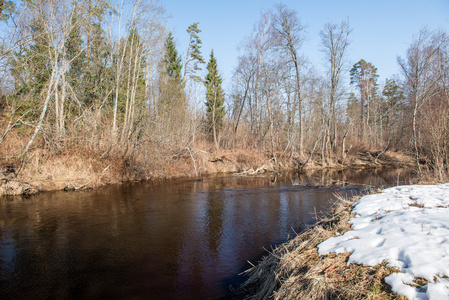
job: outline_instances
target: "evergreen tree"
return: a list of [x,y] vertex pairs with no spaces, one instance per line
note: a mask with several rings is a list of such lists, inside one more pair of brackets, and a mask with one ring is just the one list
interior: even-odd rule
[[89,64],[91,62],[90,59],[91,51],[95,49],[95,45],[91,45],[93,39],[95,39],[96,29],[95,28],[98,24],[102,22],[106,13],[115,13],[109,0],[87,0],[80,6],[83,8],[85,16],[85,28],[87,43],[86,54],[89,60]]
[[[198,22],[193,24],[188,27],[187,31],[190,37],[189,40],[189,44],[186,57],[184,69],[184,73],[182,82],[185,84],[187,75],[189,73],[193,73],[202,69],[197,65],[205,63],[200,51],[201,46],[202,42],[198,35],[201,31],[198,27]],[[194,75],[190,76],[195,79],[199,79],[199,77]]]
[[66,44],[66,57],[69,62],[70,60],[70,67],[68,73],[68,77],[69,83],[74,90],[78,90],[83,88],[82,83],[84,75],[88,66],[87,61],[86,53],[83,47],[83,42],[81,28],[78,15],[75,15],[72,19],[72,26],[67,39]]
[[89,55],[86,54],[88,61],[88,68],[85,73],[84,96],[84,103],[87,105],[91,105],[94,103],[98,104],[104,101],[104,97],[108,94],[109,89],[112,84],[112,69],[110,65],[110,52],[111,48],[107,41],[106,34],[104,30],[99,23],[92,24],[90,45]]
[[48,59],[48,54],[51,50],[49,44],[48,36],[43,29],[44,27],[41,21],[38,20],[33,22],[30,26],[32,38],[30,44],[23,48],[13,53],[9,60],[10,72],[14,80],[14,92],[11,96],[21,103],[19,109],[15,112],[20,115],[28,111],[32,111],[26,116],[34,119],[39,116],[40,96],[48,82],[51,75],[52,69],[51,65]]
[[385,99],[385,113],[387,117],[387,127],[393,122],[398,123],[400,122],[400,117],[401,113],[404,109],[403,102],[405,99],[405,97],[399,86],[397,84],[394,79],[387,79],[382,93]]
[[224,93],[221,86],[222,80],[218,73],[217,62],[214,56],[213,49],[210,56],[210,60],[207,66],[208,73],[206,77],[204,82],[206,89],[206,103],[205,103],[207,111],[208,126],[213,135],[214,143],[217,149],[219,146],[217,137],[217,133],[221,128],[223,124],[223,119],[225,114],[224,103]]
[[382,93],[385,98],[386,96],[386,100],[388,104],[388,106],[392,108],[398,105],[399,103],[405,99],[405,97],[403,93],[400,89],[395,80],[391,79],[386,79],[385,87],[384,88]]
[[71,89],[76,95],[76,100],[88,107],[92,107],[92,104],[100,105],[104,100],[112,84],[112,74],[110,58],[110,46],[107,41],[105,32],[99,23],[91,24],[90,41],[88,48],[83,39],[84,30],[80,19],[81,15],[77,14],[72,19],[72,26],[67,38],[65,47],[66,59],[71,63],[68,72],[68,83],[71,87]]
[[369,126],[370,116],[370,105],[372,100],[376,98],[377,84],[377,69],[371,64],[362,59],[356,63],[350,71],[350,81],[351,85],[355,85],[358,87],[360,94],[360,129],[359,136],[360,138],[365,137],[365,130],[366,132],[365,123]]
[[356,124],[359,117],[359,107],[360,105],[359,100],[356,95],[352,92],[348,95],[346,111],[347,117],[347,122],[352,124],[352,125]]
[[172,33],[170,32],[167,39],[166,38],[165,47],[165,53],[163,62],[164,64],[165,70],[164,70],[169,77],[179,80],[181,79],[181,69],[182,71],[181,57],[179,56],[175,46]]
[[175,128],[179,128],[182,124],[185,116],[186,108],[186,98],[183,87],[181,73],[182,69],[181,58],[178,54],[173,38],[173,36],[170,32],[165,42],[165,52],[161,66],[161,72],[158,85],[159,91],[159,100],[158,107],[160,114],[166,118],[166,122]]

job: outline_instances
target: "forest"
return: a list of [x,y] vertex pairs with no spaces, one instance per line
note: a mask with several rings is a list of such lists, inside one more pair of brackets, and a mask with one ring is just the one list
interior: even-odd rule
[[193,23],[184,31],[189,38],[188,49],[178,49],[174,37],[167,24],[167,14],[162,3],[155,0],[135,0],[127,2],[110,0],[32,0],[16,1],[0,0],[0,160],[3,176],[23,177],[27,179],[60,180],[78,179],[78,186],[95,183],[88,177],[95,173],[96,181],[134,180],[165,176],[187,164],[195,176],[201,175],[200,157],[206,155],[210,159],[222,160],[226,153],[240,153],[235,159],[260,153],[273,162],[290,160],[300,169],[313,161],[324,167],[343,163],[350,156],[361,151],[371,151],[376,159],[388,151],[405,153],[413,157],[414,165],[418,172],[429,172],[439,180],[445,180],[449,172],[449,36],[445,31],[422,28],[410,42],[408,50],[397,59],[401,72],[383,83],[379,83],[376,65],[361,58],[356,62],[348,62],[347,55],[351,45],[351,27],[348,21],[323,24],[319,51],[325,62],[325,72],[319,72],[303,55],[306,28],[297,12],[282,4],[276,5],[262,14],[245,40],[229,88],[223,90],[219,63],[213,53],[202,53],[201,24]]

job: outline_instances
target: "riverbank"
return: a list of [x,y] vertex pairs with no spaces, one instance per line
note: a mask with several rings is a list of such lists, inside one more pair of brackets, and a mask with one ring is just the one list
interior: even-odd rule
[[449,233],[449,184],[428,186],[403,186],[387,189],[382,192],[349,201],[342,200],[331,216],[321,221],[305,232],[274,250],[258,264],[248,271],[249,278],[239,291],[249,299],[363,299],[367,298],[388,299],[447,299],[449,295],[448,265],[449,255],[445,249],[449,247],[446,237]]
[[336,159],[323,162],[319,156],[314,157],[308,161],[306,157],[294,156],[273,158],[270,154],[255,150],[239,149],[213,151],[209,150],[188,150],[169,156],[165,156],[151,160],[135,157],[131,161],[111,152],[106,154],[70,152],[55,155],[50,152],[39,149],[32,152],[23,161],[12,161],[3,164],[0,181],[0,195],[34,194],[40,191],[64,190],[76,190],[99,187],[103,185],[134,181],[182,178],[200,178],[205,175],[221,173],[238,173],[244,175],[250,175],[271,172],[303,170],[362,168],[409,167],[413,165],[413,159],[405,154],[388,151],[376,158],[378,152],[364,151],[351,153],[343,160]]

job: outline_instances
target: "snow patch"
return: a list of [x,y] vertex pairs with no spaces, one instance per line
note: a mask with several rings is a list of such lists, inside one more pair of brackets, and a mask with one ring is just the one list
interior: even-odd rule
[[[384,280],[391,286],[393,291],[410,299],[449,299],[449,183],[440,185],[424,186],[413,185],[407,186],[402,186],[386,189],[383,193],[364,196],[357,203],[354,208],[355,217],[350,220],[353,230],[329,239],[318,245],[320,256],[331,252],[340,253],[351,252],[348,262],[369,266],[373,266],[386,261],[388,265],[398,268],[401,272],[390,275]],[[418,287],[413,283],[413,279],[419,277],[424,278],[430,282],[423,286]]]

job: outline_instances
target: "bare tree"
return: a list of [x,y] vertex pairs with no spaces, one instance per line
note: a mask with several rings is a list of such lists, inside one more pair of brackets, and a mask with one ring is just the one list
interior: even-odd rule
[[232,115],[234,124],[233,129],[234,133],[237,133],[241,118],[244,111],[245,106],[251,93],[250,89],[252,81],[256,71],[254,65],[251,61],[249,57],[245,56],[239,57],[239,62],[234,74],[236,91],[235,95],[233,97],[234,102]]
[[417,170],[421,170],[419,161],[420,155],[417,129],[417,120],[418,114],[421,108],[437,91],[438,84],[443,77],[442,73],[433,72],[432,66],[438,63],[439,55],[443,46],[448,43],[448,36],[443,32],[431,32],[426,28],[422,28],[419,33],[415,38],[407,51],[406,58],[398,58],[398,63],[400,66],[405,80],[405,84],[412,109],[412,134],[414,151]]
[[275,6],[276,10],[274,17],[275,38],[276,44],[289,58],[289,63],[293,65],[295,88],[295,96],[298,107],[299,125],[299,150],[302,154],[304,141],[303,108],[301,73],[301,63],[299,50],[304,39],[305,28],[301,23],[295,11],[288,8],[284,4],[280,4]]
[[332,146],[335,151],[337,140],[337,122],[336,109],[337,103],[341,100],[344,93],[343,79],[342,77],[347,49],[349,45],[349,35],[351,31],[347,22],[341,22],[341,25],[327,23],[324,28],[320,33],[322,44],[322,52],[324,53],[327,64],[328,72],[328,93],[327,97],[329,102],[329,111],[326,123],[326,142],[329,142],[330,136],[330,131],[333,131]]
[[250,95],[248,98],[248,112],[250,120],[251,134],[252,142],[253,146],[262,143],[264,137],[263,130],[263,126],[265,111],[263,97],[263,87],[262,83],[264,70],[273,45],[272,32],[272,17],[270,13],[263,13],[260,20],[256,25],[252,36],[247,41],[245,47],[246,54],[245,57],[245,62],[253,65],[254,70],[246,75],[252,75],[248,78],[250,86]]

